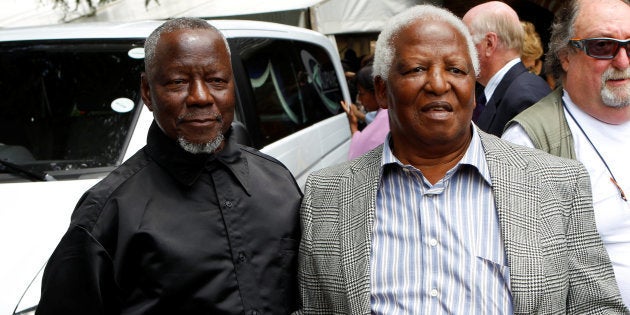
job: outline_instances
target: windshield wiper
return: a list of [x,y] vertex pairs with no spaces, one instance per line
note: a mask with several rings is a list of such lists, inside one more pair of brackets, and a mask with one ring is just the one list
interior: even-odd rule
[[0,159],[0,170],[6,171],[13,174],[18,175],[24,178],[29,179],[41,181],[55,181],[56,179],[52,176],[44,172],[35,172],[28,169],[19,165]]

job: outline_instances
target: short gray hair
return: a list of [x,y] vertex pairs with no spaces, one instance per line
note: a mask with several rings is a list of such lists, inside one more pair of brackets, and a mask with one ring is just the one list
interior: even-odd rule
[[144,56],[145,68],[145,72],[153,66],[153,60],[155,55],[155,51],[159,40],[162,34],[168,33],[180,30],[207,29],[218,34],[223,40],[227,49],[228,55],[230,55],[230,49],[226,39],[222,32],[205,20],[198,18],[182,17],[168,20],[159,26],[149,35],[145,41],[144,48],[145,58]]
[[511,18],[503,12],[496,12],[490,10],[479,12],[478,17],[473,19],[470,25],[470,32],[473,37],[473,43],[479,43],[484,38],[487,33],[492,32],[496,33],[499,40],[499,44],[508,49],[514,49],[521,53],[525,34],[522,26],[518,21]]
[[414,22],[421,21],[443,21],[453,26],[459,33],[465,37],[468,50],[476,77],[479,73],[479,62],[477,52],[471,36],[465,24],[456,16],[448,10],[432,5],[426,4],[412,7],[396,15],[389,20],[384,28],[379,35],[376,43],[374,59],[374,76],[380,76],[383,80],[387,80],[395,54],[393,45],[393,41],[402,29]]

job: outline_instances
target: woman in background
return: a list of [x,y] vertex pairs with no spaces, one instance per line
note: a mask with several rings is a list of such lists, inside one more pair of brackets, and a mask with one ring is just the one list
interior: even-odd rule
[[522,52],[521,59],[526,68],[531,72],[537,75],[540,75],[542,68],[542,60],[540,59],[543,54],[543,50],[541,40],[539,34],[536,32],[535,27],[531,22],[525,21],[521,21],[523,28],[525,36],[524,36]]
[[371,150],[384,142],[385,138],[389,131],[388,111],[379,107],[376,100],[375,94],[374,83],[372,75],[372,65],[367,65],[359,70],[356,75],[357,95],[357,103],[363,106],[367,112],[376,111],[376,117],[363,130],[359,131],[358,124],[359,116],[365,117],[355,104],[347,104],[343,101],[340,102],[346,112],[350,124],[350,128],[352,135],[349,153],[349,160],[357,157]]

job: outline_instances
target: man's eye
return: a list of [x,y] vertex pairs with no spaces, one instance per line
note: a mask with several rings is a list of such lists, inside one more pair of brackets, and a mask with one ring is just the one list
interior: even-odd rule
[[455,74],[467,74],[467,72],[461,69],[454,67],[449,70],[449,71]]
[[419,66],[414,68],[413,68],[403,73],[403,75],[414,73],[422,72],[424,69],[423,67]]

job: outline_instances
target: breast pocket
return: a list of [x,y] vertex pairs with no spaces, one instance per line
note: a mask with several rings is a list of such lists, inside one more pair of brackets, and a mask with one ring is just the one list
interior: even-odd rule
[[283,305],[287,314],[295,310],[296,310],[298,297],[297,276],[297,257],[299,245],[299,241],[294,239],[286,238],[281,238],[278,253],[279,271],[279,288],[282,288],[283,294],[278,295],[278,305]]
[[510,274],[508,266],[502,264],[486,258],[477,256],[477,260],[476,262],[478,271],[485,272],[489,276],[495,277],[499,277],[505,280],[507,285],[509,286],[509,278]]

